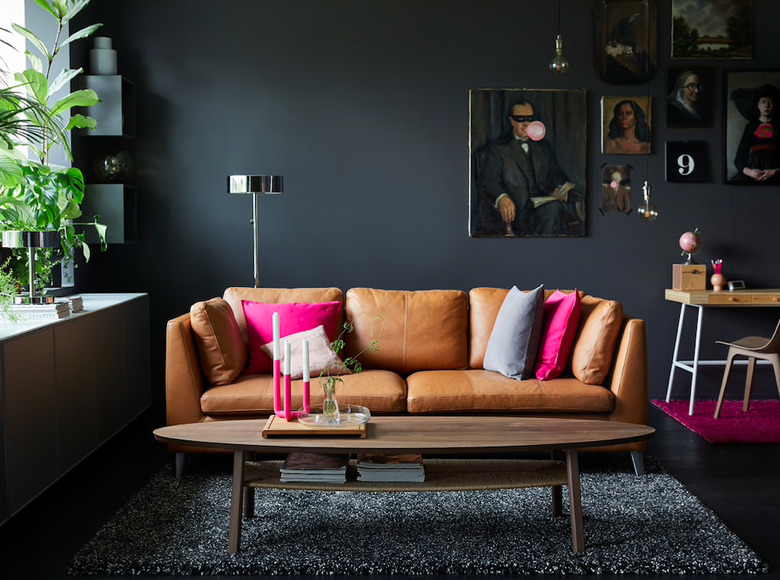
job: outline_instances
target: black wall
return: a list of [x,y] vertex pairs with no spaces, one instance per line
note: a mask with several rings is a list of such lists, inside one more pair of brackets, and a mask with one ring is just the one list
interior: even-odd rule
[[[717,69],[716,123],[712,129],[676,130],[665,128],[665,68],[686,63],[669,59],[671,0],[658,0],[659,72],[648,85],[655,100],[653,153],[649,158],[600,154],[600,97],[647,94],[648,86],[614,86],[601,81],[594,71],[592,0],[563,0],[563,36],[572,71],[560,78],[547,70],[557,30],[556,3],[550,0],[192,0],[94,0],[73,26],[104,22],[99,34],[111,37],[118,52],[119,72],[135,82],[137,98],[138,241],[97,254],[76,273],[82,291],[145,291],[151,295],[155,397],[162,394],[165,322],[197,301],[221,294],[225,286],[253,284],[251,198],[226,194],[226,176],[239,173],[284,174],[286,194],[261,199],[261,280],[264,287],[367,286],[391,289],[469,288],[477,286],[573,288],[622,301],[627,312],[648,320],[651,396],[665,394],[679,306],[664,301],[664,289],[671,286],[671,264],[680,261],[679,234],[699,226],[704,241],[697,261],[724,258],[726,277],[744,279],[749,286],[780,287],[777,256],[780,188],[723,185],[723,70],[780,69],[775,23],[780,22],[780,1],[754,0],[755,57],[748,61],[704,61]],[[588,109],[588,204],[587,237],[556,239],[473,239],[468,236],[469,88],[587,89]],[[632,163],[635,208],[646,172],[661,214],[656,222],[644,223],[635,215],[599,214],[602,163]],[[664,141],[687,139],[708,141],[713,168],[709,183],[673,184],[664,181]],[[768,309],[707,311],[704,356],[723,355],[713,340],[772,331],[778,312]],[[721,371],[703,373],[700,396],[715,396]],[[73,61],[85,66],[89,41],[74,45]],[[687,377],[680,377],[676,394],[687,396]],[[771,386],[769,375],[758,376]]]

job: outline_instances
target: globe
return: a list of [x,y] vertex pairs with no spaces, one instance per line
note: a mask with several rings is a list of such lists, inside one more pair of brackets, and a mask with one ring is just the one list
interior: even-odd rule
[[687,263],[693,263],[692,255],[700,249],[701,241],[697,228],[697,230],[686,232],[679,238],[679,245],[683,252],[683,256],[686,252],[688,254]]

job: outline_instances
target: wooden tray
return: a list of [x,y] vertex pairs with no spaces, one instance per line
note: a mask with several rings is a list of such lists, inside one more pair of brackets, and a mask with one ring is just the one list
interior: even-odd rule
[[262,437],[266,439],[275,437],[294,436],[351,436],[361,438],[366,438],[366,424],[337,426],[338,427],[318,427],[305,425],[295,420],[289,422],[274,415],[269,418],[262,431]]

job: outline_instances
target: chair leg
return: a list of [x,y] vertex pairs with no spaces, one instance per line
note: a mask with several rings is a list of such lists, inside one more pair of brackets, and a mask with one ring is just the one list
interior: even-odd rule
[[780,354],[776,354],[769,359],[771,360],[774,370],[775,377],[778,389],[780,395]]
[[721,387],[714,416],[714,418],[718,418],[720,413],[724,398],[727,385],[730,375],[733,363],[733,360],[736,354],[730,347],[727,357],[726,367],[725,368]]
[[750,400],[752,392],[753,381],[756,362],[755,357],[748,357],[748,365],[746,377],[743,405],[743,412],[747,412],[749,409]]

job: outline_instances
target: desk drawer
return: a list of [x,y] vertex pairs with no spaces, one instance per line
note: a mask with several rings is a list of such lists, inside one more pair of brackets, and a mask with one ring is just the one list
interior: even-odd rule
[[739,304],[748,305],[756,303],[754,300],[754,295],[750,294],[737,294],[729,292],[725,292],[721,293],[713,293],[709,295],[707,303],[713,305],[718,305]]
[[767,293],[765,294],[760,293],[756,294],[753,294],[753,303],[758,304],[772,304],[780,306],[780,294],[771,294]]

